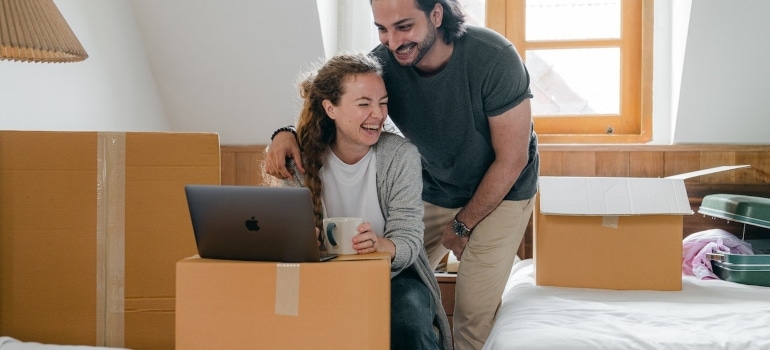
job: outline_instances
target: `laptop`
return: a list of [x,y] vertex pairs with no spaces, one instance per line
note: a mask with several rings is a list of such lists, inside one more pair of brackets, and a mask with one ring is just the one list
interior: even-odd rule
[[315,230],[313,210],[310,190],[306,188],[217,185],[189,185],[184,186],[199,256],[203,258],[235,260],[287,262],[317,262],[330,260],[336,256],[319,251]]

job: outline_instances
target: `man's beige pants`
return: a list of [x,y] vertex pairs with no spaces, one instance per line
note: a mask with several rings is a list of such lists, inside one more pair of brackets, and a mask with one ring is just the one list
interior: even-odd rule
[[[499,206],[474,228],[460,260],[455,289],[455,308],[453,314],[453,333],[456,350],[481,349],[490,333],[512,265],[533,210],[534,199],[519,201],[503,201]],[[434,270],[449,250],[442,245],[441,237],[446,226],[452,222],[456,213],[462,208],[448,209],[425,202],[425,227],[424,246]]]

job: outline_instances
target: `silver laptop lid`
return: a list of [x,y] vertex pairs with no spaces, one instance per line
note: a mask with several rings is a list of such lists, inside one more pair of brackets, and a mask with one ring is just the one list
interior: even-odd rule
[[185,189],[195,238],[199,254],[202,258],[259,261],[296,262],[319,262],[321,258],[315,233],[312,203],[309,189],[304,188],[212,185],[186,185]]

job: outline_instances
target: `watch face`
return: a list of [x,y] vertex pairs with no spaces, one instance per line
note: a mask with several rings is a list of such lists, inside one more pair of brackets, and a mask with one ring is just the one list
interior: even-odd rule
[[455,220],[453,224],[453,229],[456,235],[462,237],[466,237],[469,235],[469,231],[466,226],[462,223],[456,220]]

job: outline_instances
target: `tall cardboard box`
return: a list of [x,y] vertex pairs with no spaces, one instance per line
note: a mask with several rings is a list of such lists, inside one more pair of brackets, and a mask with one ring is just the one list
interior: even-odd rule
[[590,177],[541,177],[534,215],[534,264],[536,285],[627,290],[652,290],[675,291],[682,289],[681,273],[683,228],[683,215],[692,215],[683,179],[747,166],[728,166],[715,168],[664,178]]
[[211,349],[245,350],[258,349],[379,349],[386,350],[390,348],[390,262],[388,254],[374,253],[344,261],[336,260],[318,263],[298,263],[254,262],[190,258],[179,261],[177,267],[176,348],[180,350]]
[[174,349],[175,265],[178,260],[196,253],[183,186],[188,183],[219,184],[219,138],[214,133],[69,132],[0,131],[0,334],[31,342],[126,347],[136,349]]

